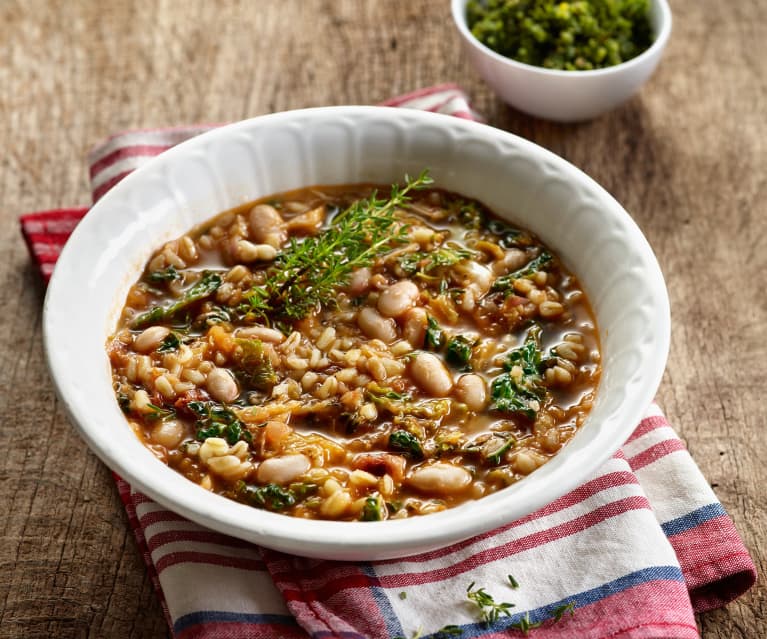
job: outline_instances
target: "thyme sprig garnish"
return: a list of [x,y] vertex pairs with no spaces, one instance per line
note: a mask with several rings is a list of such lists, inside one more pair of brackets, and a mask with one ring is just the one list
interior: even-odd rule
[[[466,590],[467,598],[476,605],[482,622],[487,626],[494,624],[502,617],[513,617],[510,610],[516,605],[508,602],[497,602],[491,594],[483,587],[475,588],[475,582],[471,582]],[[509,619],[505,621],[506,627],[519,630],[526,636],[533,630],[547,624],[555,624],[561,621],[565,614],[574,615],[576,604],[574,600],[548,610],[538,621],[531,621],[529,610],[517,616],[516,620]],[[464,630],[459,626],[450,624],[443,627],[435,632],[432,636],[436,637],[461,637]],[[521,584],[511,575],[507,575],[507,585],[514,590],[518,589]],[[410,639],[421,639],[424,630],[420,628],[411,635]],[[407,594],[403,591],[399,593],[399,600],[407,600]],[[406,639],[403,637],[397,637],[394,639]]]
[[433,183],[426,170],[413,180],[406,176],[404,186],[393,185],[388,198],[380,199],[375,191],[369,198],[356,201],[333,218],[330,226],[317,235],[299,240],[295,238],[280,252],[268,272],[265,284],[252,287],[247,294],[247,311],[262,320],[274,317],[285,320],[300,320],[322,305],[332,303],[339,288],[347,284],[353,271],[373,264],[378,257],[388,252],[396,245],[405,241],[407,228],[396,216],[396,210],[408,202],[410,192],[424,188]]
[[[511,617],[511,609],[516,605],[508,602],[497,602],[483,587],[475,588],[475,581],[467,587],[467,598],[478,607],[481,619],[486,625],[490,625],[498,621],[502,616]],[[561,621],[564,615],[568,613],[573,617],[576,604],[574,600],[547,611],[547,616],[537,621],[531,621],[529,610],[519,616],[516,621],[511,622],[508,627],[520,630],[526,637],[531,630],[541,627],[548,622],[555,624]],[[511,575],[507,575],[507,585],[514,590],[519,589],[519,582]]]
[[496,602],[492,595],[487,592],[484,587],[475,588],[475,582],[472,582],[467,589],[467,598],[475,603],[479,609],[482,621],[488,624],[492,624],[498,620],[500,616],[510,616],[510,609],[516,605],[508,602]]
[[520,617],[518,621],[512,624],[511,623],[511,627],[519,630],[526,636],[528,635],[530,630],[535,629],[541,627],[542,623],[541,621],[534,622],[530,620],[529,611],[526,611],[524,615]]

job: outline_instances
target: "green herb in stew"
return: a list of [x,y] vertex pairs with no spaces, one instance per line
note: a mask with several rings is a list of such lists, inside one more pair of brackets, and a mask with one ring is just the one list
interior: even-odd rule
[[424,455],[421,443],[416,436],[409,432],[404,430],[399,430],[392,433],[389,438],[389,446],[391,450],[402,453],[416,459],[423,459]]
[[542,401],[546,392],[540,370],[541,362],[540,340],[541,328],[536,325],[530,329],[523,345],[510,351],[504,364],[506,371],[493,380],[491,386],[491,409],[502,412],[522,415],[533,420],[542,406]]
[[237,486],[237,496],[239,500],[257,508],[265,509],[275,511],[283,510],[296,504],[296,495],[292,490],[283,488],[278,485],[271,483],[264,486],[255,486],[249,485],[244,482],[239,482]]
[[214,402],[189,402],[186,407],[197,416],[196,424],[197,430],[196,438],[201,442],[211,437],[220,437],[225,439],[231,446],[241,439],[250,441],[252,436],[232,410]]
[[435,318],[429,316],[427,319],[427,326],[425,330],[424,347],[429,350],[436,351],[440,351],[443,347],[445,343],[445,337],[444,332]]
[[210,271],[204,271],[201,278],[182,295],[181,299],[167,306],[157,306],[135,318],[131,325],[135,330],[170,320],[180,312],[193,304],[209,297],[222,285],[222,279],[220,274]]
[[473,342],[465,337],[460,335],[452,338],[447,342],[445,357],[447,362],[453,365],[461,371],[471,371],[471,365],[470,363],[472,355]]
[[547,251],[543,251],[538,256],[519,269],[509,274],[497,278],[493,283],[492,290],[497,291],[507,291],[511,289],[515,280],[534,274],[535,272],[545,270],[545,268],[552,260],[551,254]]

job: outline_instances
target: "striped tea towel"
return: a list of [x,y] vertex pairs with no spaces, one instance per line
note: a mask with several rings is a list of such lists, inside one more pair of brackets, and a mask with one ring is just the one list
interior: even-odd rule
[[[230,637],[344,639],[438,637],[513,637],[527,634],[538,639],[684,639],[698,637],[693,613],[721,606],[746,591],[756,580],[755,568],[729,517],[657,406],[653,405],[623,448],[581,487],[529,516],[504,527],[446,548],[405,559],[366,563],[335,562],[289,556],[210,531],[163,508],[116,476],[117,487],[174,637],[181,639],[208,639]],[[140,164],[175,144],[210,128],[198,126],[122,133],[91,151],[90,170],[94,201]],[[21,218],[23,232],[32,256],[46,280],[67,237],[87,208],[32,213]],[[440,85],[390,100],[387,105],[436,111],[476,119],[463,91],[452,85]]]

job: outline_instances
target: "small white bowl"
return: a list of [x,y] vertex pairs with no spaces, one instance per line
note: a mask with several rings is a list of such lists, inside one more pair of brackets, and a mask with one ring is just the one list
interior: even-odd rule
[[501,55],[484,45],[471,34],[466,21],[466,7],[468,0],[452,0],[452,16],[465,45],[465,49],[474,67],[495,92],[507,103],[520,111],[545,119],[563,122],[573,122],[591,119],[619,105],[635,93],[654,71],[668,42],[672,27],[672,16],[667,0],[651,0],[650,18],[655,38],[653,44],[638,56],[624,63],[603,69],[580,71],[551,70],[522,63]]
[[[100,199],[78,226],[61,254],[48,289],[44,312],[44,336],[49,368],[62,403],[89,446],[106,464],[134,486],[168,508],[213,529],[294,554],[350,560],[404,556],[450,544],[497,527],[528,514],[578,486],[597,470],[630,435],[654,396],[665,366],[670,334],[669,306],[663,278],[651,249],[631,217],[603,188],[563,159],[523,139],[491,127],[448,116],[410,110],[379,107],[332,107],[274,114],[219,128],[175,147],[131,174]],[[428,516],[380,522],[339,522],[300,519],[252,508],[206,491],[163,464],[134,436],[115,400],[105,344],[115,325],[130,285],[137,280],[153,250],[215,214],[270,194],[315,184],[374,183],[389,184],[428,167],[437,185],[482,201],[500,215],[538,234],[580,278],[599,322],[603,369],[595,406],[579,432],[553,460],[519,483],[482,499]]]

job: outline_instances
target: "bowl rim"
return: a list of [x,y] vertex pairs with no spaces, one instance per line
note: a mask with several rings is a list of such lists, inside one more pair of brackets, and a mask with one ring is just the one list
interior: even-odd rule
[[671,10],[667,0],[650,0],[651,6],[654,2],[659,9],[660,23],[660,29],[650,47],[637,56],[621,63],[600,69],[584,70],[572,70],[550,69],[521,62],[498,53],[477,39],[472,33],[468,27],[466,16],[466,5],[469,0],[451,0],[451,14],[456,27],[464,40],[486,56],[497,62],[505,64],[520,71],[535,72],[547,77],[556,78],[599,77],[619,73],[640,66],[663,50],[666,46],[671,34],[673,20]]
[[[205,526],[269,547],[285,549],[302,555],[338,559],[376,559],[408,556],[423,550],[446,546],[488,531],[534,511],[572,490],[607,461],[628,437],[653,399],[663,374],[670,344],[670,313],[667,290],[656,258],[640,229],[621,205],[599,184],[572,164],[550,151],[521,137],[487,125],[447,115],[409,109],[367,106],[336,106],[296,110],[260,116],[220,127],[181,143],[147,162],[125,178],[98,201],[77,227],[62,252],[48,288],[44,305],[43,334],[47,362],[56,391],[72,422],[93,451],[134,488],[141,491],[163,506]],[[67,282],[68,262],[76,263],[82,256],[81,243],[111,204],[143,180],[144,176],[204,147],[218,138],[224,139],[248,128],[332,116],[405,119],[413,126],[435,124],[461,128],[473,136],[494,141],[504,138],[519,148],[561,168],[564,173],[586,185],[612,213],[620,217],[648,271],[658,312],[658,329],[653,351],[654,370],[644,372],[643,383],[626,402],[630,407],[617,432],[609,438],[610,445],[589,456],[573,476],[566,475],[560,483],[550,482],[526,493],[524,512],[512,517],[492,507],[511,491],[516,494],[514,487],[429,516],[377,522],[349,522],[306,520],[310,525],[296,525],[296,518],[252,508],[204,490],[161,463],[150,472],[128,455],[116,455],[102,423],[87,422],[77,409],[69,360],[54,345],[61,329],[57,324],[56,305],[68,301],[67,288],[77,284]],[[557,455],[547,466],[558,466],[567,455]],[[163,483],[153,484],[147,475],[162,475]]]

